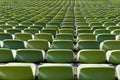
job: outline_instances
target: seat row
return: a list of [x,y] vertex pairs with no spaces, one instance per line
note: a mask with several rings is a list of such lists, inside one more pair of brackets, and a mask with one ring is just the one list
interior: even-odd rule
[[46,51],[52,48],[53,49],[69,49],[75,51],[81,50],[84,49],[99,49],[107,51],[110,50],[118,50],[120,49],[120,45],[118,44],[120,44],[120,40],[106,40],[100,43],[96,40],[84,40],[78,41],[76,45],[72,42],[74,41],[68,40],[54,40],[51,45],[50,42],[46,40],[42,39],[31,39],[27,41],[24,42],[24,41],[16,39],[12,40],[14,39],[6,39],[2,41],[1,40],[1,45],[0,45],[2,48],[15,49],[26,49],[24,48],[33,49],[42,49]]
[[106,52],[104,50],[94,49],[86,49],[78,51],[78,53],[77,54],[72,51],[73,50],[65,49],[49,49],[45,54],[45,51],[44,50],[36,49],[23,49],[13,50],[2,48],[0,48],[0,63],[17,62],[35,63],[91,63],[89,64],[94,63],[105,63],[118,64],[120,63],[120,50],[113,50]]
[[75,37],[70,33],[60,33],[56,34],[56,36],[51,35],[53,34],[47,33],[37,33],[34,35],[29,34],[31,33],[16,33],[13,35],[9,33],[5,33],[1,32],[0,35],[0,39],[1,41],[7,39],[18,39],[24,41],[28,41],[30,39],[44,39],[50,42],[51,43],[55,40],[70,40],[76,42],[84,40],[97,40],[99,42],[103,42],[105,40],[120,40],[120,35],[116,35],[107,33],[102,33],[97,35],[90,33],[84,33],[78,34],[77,38],[73,38]]
[[[0,79],[3,80],[9,80],[7,79],[12,80],[115,80],[116,77],[120,80],[120,65],[118,65],[115,69],[114,67],[107,64],[81,64],[78,66],[76,76],[77,74],[77,78],[73,75],[75,74],[74,71],[73,66],[70,64],[46,64],[38,65],[36,68],[36,65],[31,63],[9,63],[7,64],[1,64],[0,67]],[[115,76],[115,75],[115,70],[117,74],[117,76]]]

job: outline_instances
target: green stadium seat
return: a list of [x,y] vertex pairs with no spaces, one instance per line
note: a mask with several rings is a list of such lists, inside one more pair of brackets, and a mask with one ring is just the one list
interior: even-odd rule
[[53,40],[52,45],[52,49],[69,49],[73,50],[74,48],[73,41],[69,40]]
[[80,50],[77,54],[77,61],[81,63],[105,63],[106,61],[106,56],[105,58],[106,52],[105,51],[97,49],[83,49],[85,50]]
[[95,35],[96,34],[88,33],[79,33],[77,37],[77,41],[86,40],[96,40]]
[[111,34],[118,35],[120,34],[120,29],[116,29],[112,31],[111,30]]
[[11,50],[9,49],[0,48],[0,63],[12,62],[15,61]]
[[97,35],[97,34],[106,33],[110,33],[110,30],[102,29],[96,29],[93,33]]
[[119,76],[120,72],[120,65],[117,65],[116,70],[116,75],[118,80],[120,80],[120,74]]
[[24,25],[16,25],[15,28],[16,29],[25,30],[23,29],[28,28],[28,26]]
[[102,42],[106,40],[115,40],[115,35],[111,34],[108,34],[102,33],[97,35],[96,36],[96,40],[99,40],[97,41]]
[[70,40],[74,41],[74,37],[73,34],[69,33],[58,33],[57,35],[56,33],[56,38],[54,39],[59,40]]
[[77,34],[84,33],[93,33],[92,30],[88,29],[78,29],[77,32]]
[[14,49],[24,49],[25,47],[24,42],[20,40],[7,39],[6,39],[4,40],[3,41],[3,48]]
[[120,41],[118,40],[106,40],[100,43],[100,49],[103,50],[107,51],[112,50],[119,50],[120,48]]
[[32,25],[31,24],[30,29],[32,28],[36,28],[36,29],[40,30],[44,27],[40,25]]
[[29,34],[36,35],[34,34],[39,33],[39,30],[35,28],[31,28],[31,29],[26,28],[25,30],[24,28],[24,33],[31,33]]
[[77,70],[78,72],[78,80],[115,80],[115,69],[107,64],[83,64],[79,65]]
[[35,80],[35,71],[36,69],[35,66],[36,68],[35,64],[29,63],[10,63],[6,64],[0,65],[0,71],[1,75],[0,73],[0,79],[3,80]]
[[34,37],[36,39],[44,39],[50,41],[48,42],[52,42],[54,37],[53,36],[52,34],[48,33],[36,33]]
[[59,26],[55,25],[46,25],[45,29],[46,28],[55,29],[58,33],[59,30]]
[[60,28],[59,33],[70,33],[74,35],[75,34],[74,29],[61,29]]
[[16,33],[14,34],[15,38],[16,39],[20,39],[18,40],[26,41],[30,39],[32,39],[32,35],[29,33]]
[[0,33],[3,32],[4,33],[5,32],[4,29],[0,28]]
[[42,28],[41,33],[49,33],[55,36],[57,32],[55,29],[47,28],[44,29],[43,30]]
[[38,68],[38,80],[74,80],[73,69],[73,67],[69,64],[42,64],[44,65],[40,65]]
[[47,61],[51,63],[69,63],[72,62],[70,63],[74,62],[74,54],[72,50],[66,49],[49,49],[47,52]]
[[120,50],[110,50],[112,51],[108,51],[106,54],[106,58],[108,63],[115,64],[120,64]]
[[98,29],[106,29],[106,27],[98,26],[93,26],[92,25],[91,30],[94,31]]
[[10,25],[0,25],[0,28],[5,29],[3,30],[10,28],[14,28]]
[[35,39],[33,40],[28,40],[27,43],[27,48],[30,49],[39,49],[48,50],[50,47],[50,43],[46,40]]
[[7,24],[13,26],[18,25],[20,24],[16,21],[8,21]]
[[21,30],[19,29],[14,29],[10,28],[12,29],[9,28],[5,30],[7,31],[7,33],[13,34],[17,33],[21,33]]
[[0,39],[1,41],[7,39],[13,39],[12,35],[9,33],[0,32]]
[[21,25],[25,25],[28,26],[33,25],[33,23],[28,21],[23,21],[25,22],[21,22]]
[[95,40],[84,40],[82,41],[78,41],[76,46],[77,50],[86,49],[99,49],[99,42]]
[[37,49],[18,49],[16,52],[16,58],[15,56],[16,61],[20,62],[33,63],[43,62],[45,57],[45,52],[43,50]]
[[120,27],[116,26],[110,26],[105,29],[107,29],[111,31],[118,29],[120,29]]

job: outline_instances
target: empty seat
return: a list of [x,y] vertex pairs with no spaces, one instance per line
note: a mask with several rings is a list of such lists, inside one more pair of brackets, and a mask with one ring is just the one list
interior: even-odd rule
[[4,32],[4,29],[0,28],[0,32]]
[[34,39],[36,40],[28,40],[27,43],[27,48],[32,49],[39,49],[48,50],[50,47],[50,43],[46,40]]
[[34,28],[29,29],[28,28],[24,29],[25,34],[26,33],[29,33],[35,35],[33,34],[39,33],[39,30]]
[[82,40],[96,40],[95,35],[96,34],[88,33],[79,33],[77,37],[77,41]]
[[7,24],[9,25],[16,26],[14,25],[18,25],[20,24],[16,21],[8,21]]
[[77,50],[86,49],[99,49],[99,42],[95,40],[82,40],[84,41],[79,41],[76,46]]
[[107,63],[108,62],[114,64],[120,64],[120,50],[110,50],[112,51],[108,51],[106,54]]
[[57,32],[55,29],[47,28],[44,29],[43,30],[42,28],[41,33],[49,33],[55,36]]
[[60,28],[59,33],[72,33],[74,35],[75,34],[74,29],[61,29]]
[[102,29],[96,29],[93,33],[97,35],[97,34],[106,33],[110,33],[110,30]]
[[106,40],[100,43],[100,49],[103,50],[107,51],[110,50],[119,50],[120,48],[120,41],[118,40]]
[[118,35],[120,34],[120,29],[116,29],[112,31],[111,30],[111,34]]
[[28,28],[28,26],[24,25],[16,25],[15,27],[16,29],[25,30],[23,29]]
[[45,57],[45,52],[43,50],[35,49],[18,49],[16,53],[16,55],[15,59],[19,62],[29,62],[27,63],[35,62],[33,63],[43,62]]
[[24,49],[25,47],[24,42],[20,40],[18,40],[6,39],[7,40],[3,40],[3,48],[16,49]]
[[116,69],[116,73],[118,80],[120,80],[120,65],[117,65]]
[[54,41],[53,40],[53,38],[52,34],[48,33],[36,33],[34,37],[36,39],[44,39],[49,41],[50,42]]
[[73,50],[74,48],[73,41],[69,40],[54,40],[52,43],[52,48],[55,49],[69,49]]
[[9,33],[0,32],[0,39],[1,41],[7,39],[13,39],[12,35]]
[[8,28],[10,29],[6,29],[7,33],[13,34],[17,33],[21,33],[21,30],[19,29],[12,29]]
[[39,30],[40,30],[44,27],[43,26],[39,25],[31,25],[30,28],[35,28]]
[[105,27],[112,26],[116,26],[116,23],[110,22],[105,22],[104,25]]
[[15,39],[20,39],[18,40],[26,41],[30,39],[32,39],[32,35],[29,33],[15,33]]
[[96,36],[96,40],[99,40],[97,41],[102,42],[106,40],[115,40],[115,35],[111,34],[108,34],[102,33],[97,35]]
[[77,34],[84,33],[93,33],[92,30],[88,29],[78,29],[77,32]]
[[58,33],[59,30],[59,26],[55,25],[46,25],[45,29],[46,28],[55,29]]
[[60,34],[56,34],[56,39],[59,40],[70,40],[74,41],[74,36],[70,33],[58,33]]
[[120,29],[120,27],[114,26],[112,26],[105,28],[111,31],[115,30],[116,29]]
[[14,61],[14,58],[11,50],[9,49],[0,48],[0,63],[6,62],[10,62]]
[[106,52],[105,51],[97,49],[83,49],[85,50],[80,50],[77,54],[77,61],[81,63],[105,63],[106,61],[106,56],[105,58]]
[[38,68],[38,80],[74,80],[73,69],[73,67],[69,64],[42,64],[44,65],[40,65]]
[[0,28],[4,29],[13,28],[11,25],[0,25]]
[[79,65],[77,70],[78,72],[78,80],[115,80],[115,69],[107,64],[83,64]]
[[0,71],[1,75],[0,73],[0,79],[3,80],[35,80],[35,72],[36,68],[35,64],[29,63],[7,63],[9,64],[0,65]]
[[74,62],[74,54],[72,50],[66,49],[51,49],[47,51],[47,60],[48,62],[59,63],[65,63]]
[[21,25],[24,25],[29,26],[33,24],[33,23],[29,21],[28,21],[21,22]]
[[82,29],[90,29],[92,27],[87,26],[81,27],[83,26],[76,26],[76,28],[77,30]]
[[106,29],[106,27],[99,26],[101,27],[97,26],[94,26],[90,28],[92,29],[90,30],[94,31],[98,29]]

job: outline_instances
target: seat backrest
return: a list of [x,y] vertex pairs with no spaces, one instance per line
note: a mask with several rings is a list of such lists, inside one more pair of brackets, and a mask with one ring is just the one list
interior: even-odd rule
[[46,40],[34,39],[36,40],[28,40],[27,43],[27,48],[32,49],[39,49],[48,50],[50,47],[50,43]]
[[10,49],[6,49],[2,48],[0,50],[0,62],[2,63],[6,62],[10,62],[14,61],[14,58],[11,50]]
[[53,38],[52,34],[48,33],[39,33],[35,34],[35,37],[33,38],[38,39],[44,39],[49,41],[50,42],[54,41],[53,40]]
[[88,33],[79,33],[77,37],[77,41],[82,40],[96,40],[95,35],[96,34]]
[[40,65],[38,68],[38,80],[74,80],[73,71],[73,67],[69,64],[42,64],[44,65]]
[[107,51],[110,50],[119,50],[120,48],[120,41],[118,40],[106,40],[100,43],[100,49],[103,50]]
[[39,30],[34,28],[29,29],[28,28],[24,29],[25,34],[26,33],[29,33],[35,35],[33,34],[39,33]]
[[73,50],[74,48],[73,41],[69,40],[54,40],[52,43],[52,48],[55,49],[69,49]]
[[77,70],[78,72],[78,80],[115,80],[115,69],[107,64],[83,64],[79,65]]
[[74,62],[74,54],[72,50],[66,49],[51,49],[47,51],[47,60],[48,62],[59,63],[65,63]]
[[25,47],[24,42],[20,40],[18,40],[6,39],[7,40],[3,40],[3,48],[16,49],[24,49]]
[[102,42],[106,40],[115,40],[115,35],[111,34],[108,34],[102,33],[97,35],[96,36],[96,40],[99,40],[97,41]]
[[5,65],[0,65],[0,73],[3,73],[1,74],[0,75],[0,79],[3,80],[34,80],[35,78],[35,69],[33,69],[31,68],[36,66],[35,65],[31,63],[30,65],[26,64],[22,63],[24,64],[20,63],[21,64],[17,63],[9,63]]
[[21,33],[21,30],[19,29],[10,29],[10,28],[6,30],[7,32],[8,33],[13,34],[17,33]]
[[1,32],[0,35],[0,39],[1,41],[7,39],[13,39],[12,35],[9,33],[5,33]]
[[30,39],[32,39],[32,34],[28,33],[15,33],[15,39],[20,39],[18,40],[26,41]]
[[106,54],[106,59],[108,63],[115,64],[120,64],[120,50],[109,50],[111,51],[107,51]]
[[58,33],[60,34],[56,34],[56,39],[59,40],[70,40],[74,41],[74,37],[73,34],[69,33]]
[[80,50],[77,54],[77,61],[81,63],[105,63],[106,61],[106,56],[105,58],[106,52],[104,50],[94,49],[82,49],[84,50]]
[[18,49],[16,53],[16,55],[15,59],[19,62],[30,62],[28,63],[32,62],[36,63],[41,62],[43,62],[45,57],[45,52],[43,50],[35,49]]
[[86,49],[99,49],[99,42],[95,40],[82,40],[84,41],[79,41],[76,46],[77,48],[77,50]]

